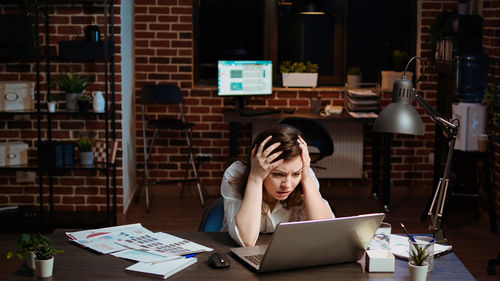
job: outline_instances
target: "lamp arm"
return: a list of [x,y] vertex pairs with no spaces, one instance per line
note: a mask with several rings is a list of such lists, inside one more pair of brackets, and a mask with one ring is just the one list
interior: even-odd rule
[[453,131],[458,131],[459,124],[455,124],[449,121],[429,104],[427,103],[420,93],[415,90],[414,89],[414,94],[415,98],[419,104],[423,107],[426,112],[434,122],[436,122],[440,128],[446,132],[450,137],[454,135],[455,134],[457,133]]

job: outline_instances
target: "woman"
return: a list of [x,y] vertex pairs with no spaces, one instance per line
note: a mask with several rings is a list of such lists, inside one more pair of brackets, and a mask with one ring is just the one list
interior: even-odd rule
[[254,246],[259,234],[273,232],[280,222],[325,219],[335,218],[327,201],[322,198],[319,189],[319,183],[310,167],[310,158],[306,143],[297,129],[288,125],[280,124],[261,132],[254,141],[247,163],[239,161],[235,162],[225,171],[221,186],[221,193],[224,199],[224,206],[225,214],[222,231],[228,231],[231,237],[242,246]]

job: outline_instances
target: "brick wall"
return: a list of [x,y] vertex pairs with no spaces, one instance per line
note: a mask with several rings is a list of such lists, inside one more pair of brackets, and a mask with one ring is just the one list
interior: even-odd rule
[[[106,210],[106,181],[105,174],[97,171],[55,171],[53,180],[54,186],[54,211],[95,211],[102,212]],[[80,4],[72,4],[68,5],[56,4],[50,16],[50,44],[51,52],[57,51],[57,42],[61,40],[84,40],[84,34],[85,26],[95,23],[99,25],[103,35],[103,6],[93,7],[91,3],[84,6]],[[87,118],[67,115],[54,115],[52,119],[52,136],[53,140],[71,143],[76,143],[76,138],[82,133],[86,133],[95,138],[104,140],[104,117],[91,116]],[[7,141],[21,140],[29,145],[29,160],[36,161],[37,126],[36,115],[26,116],[21,120],[15,120],[21,116],[7,115],[0,115],[0,141]],[[39,205],[38,178],[36,183],[17,183],[16,178],[16,172],[12,170],[0,170],[0,204],[17,205]],[[104,60],[97,60],[92,62],[53,60],[50,63],[51,79],[71,68],[76,72],[92,77],[93,83],[84,91],[88,93],[98,90],[104,91]],[[15,80],[36,81],[36,72],[34,60],[27,59],[23,60],[7,60],[0,62],[0,81]],[[116,73],[117,131],[117,139],[121,139],[121,128],[119,120],[121,120],[120,91],[120,16],[119,1],[115,1],[115,40],[116,62],[115,69]],[[122,193],[121,152],[117,156],[117,177],[118,211],[123,210]],[[41,92],[42,108],[46,108],[45,98],[47,86],[46,67],[45,60],[41,61]],[[24,13],[16,6],[1,5],[1,14],[14,13]],[[49,196],[48,189],[48,177],[44,173],[44,208],[48,209]],[[47,139],[47,118],[43,115],[41,124],[42,140]],[[45,34],[39,34],[40,45],[45,46]],[[64,106],[64,96],[61,92],[59,106]],[[52,88],[51,91],[59,93],[59,89]]]

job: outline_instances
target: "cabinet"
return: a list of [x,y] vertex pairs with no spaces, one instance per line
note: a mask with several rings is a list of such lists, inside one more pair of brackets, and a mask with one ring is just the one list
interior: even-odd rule
[[[112,144],[116,141],[115,96],[114,19],[113,0],[97,0],[59,1],[55,0],[53,4],[53,9],[58,11],[56,17],[61,17],[61,11],[76,9],[86,10],[85,15],[89,18],[95,18],[100,22],[99,28],[102,33],[102,41],[94,42],[77,41],[71,38],[75,43],[76,52],[57,56],[55,49],[59,36],[54,41],[51,37],[54,31],[49,19],[53,16],[50,12],[41,25],[37,19],[41,12],[34,14],[36,24],[32,27],[35,35],[33,56],[26,58],[8,58],[7,62],[18,60],[34,66],[35,92],[35,109],[30,111],[0,112],[1,121],[5,125],[22,116],[27,116],[29,122],[35,123],[32,127],[36,129],[31,137],[32,151],[27,165],[0,167],[0,170],[13,170],[36,171],[38,178],[38,198],[40,223],[54,222],[54,217],[58,217],[57,223],[73,222],[81,218],[71,215],[67,218],[54,216],[54,204],[56,199],[58,203],[64,203],[64,195],[55,195],[54,189],[61,184],[61,178],[79,174],[86,187],[81,187],[79,183],[68,183],[69,189],[87,188],[94,187],[97,193],[105,194],[105,207],[106,217],[103,223],[101,210],[85,217],[85,223],[93,223],[111,225],[116,224],[117,203],[116,184],[116,165],[109,161]],[[74,112],[61,109],[52,112],[48,112],[45,99],[54,89],[52,82],[55,72],[62,65],[74,65],[76,64],[96,66],[84,71],[95,73],[97,88],[94,88],[103,92],[106,102],[104,112],[100,113],[91,111],[86,113]],[[92,131],[96,132],[95,138],[105,143],[105,163],[95,163],[91,166],[81,166],[75,161],[75,165],[58,167],[41,166],[36,158],[38,145],[43,141],[50,141],[59,140],[66,143],[76,143],[77,131]],[[97,174],[105,180],[96,180],[94,184],[87,178]],[[70,13],[67,18],[71,24],[74,13]],[[89,50],[98,50],[98,53],[89,53]],[[82,24],[82,32],[87,24]],[[48,213],[43,208],[48,205]],[[89,17],[88,10],[93,13]],[[84,205],[92,205],[89,201]],[[78,35],[83,38],[83,33]]]

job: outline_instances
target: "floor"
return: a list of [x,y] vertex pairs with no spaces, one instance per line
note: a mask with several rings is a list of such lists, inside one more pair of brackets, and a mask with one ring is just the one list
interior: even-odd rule
[[[458,257],[477,280],[499,280],[499,276],[488,276],[486,270],[489,259],[496,258],[500,250],[500,233],[492,234],[489,229],[488,214],[482,209],[480,219],[474,218],[471,202],[449,199],[448,204],[449,209],[446,222],[444,226],[445,235]],[[195,188],[189,189],[183,200],[178,197],[181,188],[175,186],[154,187],[152,191],[151,212],[146,214],[144,197],[141,197],[138,203],[132,203],[129,212],[125,215],[119,215],[118,223],[123,224],[140,222],[145,227],[153,231],[183,230],[192,231],[197,231],[199,222],[204,210],[200,205]],[[431,191],[430,187],[400,187],[391,189],[391,210],[386,216],[385,221],[391,224],[393,233],[402,233],[400,222],[404,222],[408,230],[413,233],[428,233],[429,218],[420,219]],[[322,183],[322,195],[329,201],[337,216],[345,216],[382,211],[381,201],[372,199],[370,182],[362,180],[357,181],[333,180]],[[5,254],[14,247],[18,236],[25,231],[50,233],[51,229],[31,229],[27,226],[0,230],[0,251],[2,255],[0,261],[0,280],[4,280],[10,276],[22,262],[16,259],[6,260]],[[207,205],[216,198],[207,198]],[[500,276],[500,265],[495,269]]]

